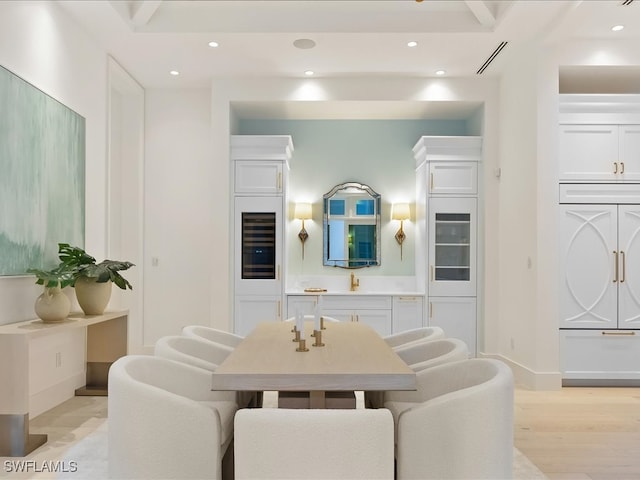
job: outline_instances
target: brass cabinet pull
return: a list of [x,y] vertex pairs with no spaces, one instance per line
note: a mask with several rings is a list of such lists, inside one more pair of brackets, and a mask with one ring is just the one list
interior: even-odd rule
[[277,318],[280,319],[281,317],[281,302],[279,299],[277,302]]
[[276,270],[276,280],[280,280],[280,265],[277,265]]
[[626,258],[625,253],[624,251],[620,251],[620,255],[622,260],[622,274],[620,282],[621,283],[625,282],[626,272]]
[[625,170],[624,163],[625,162],[620,162],[621,168],[621,172],[619,173],[624,174],[624,168]]
[[277,190],[282,190],[282,172],[278,172],[277,175]]
[[431,171],[430,176],[430,191],[433,191],[434,185],[434,175]]
[[615,258],[614,261],[614,269],[615,273],[614,277],[613,282],[614,283],[618,282],[619,269],[618,264],[618,252],[614,250],[613,253]]
[[430,267],[430,279],[432,283],[434,280],[434,268],[432,264]]
[[433,303],[431,302],[429,302],[429,318],[432,319],[433,317]]
[[635,334],[635,332],[634,331],[624,332],[608,332],[602,331],[601,333],[602,335],[615,336],[634,336]]
[[618,172],[618,162],[614,162],[614,172],[612,173],[617,174]]

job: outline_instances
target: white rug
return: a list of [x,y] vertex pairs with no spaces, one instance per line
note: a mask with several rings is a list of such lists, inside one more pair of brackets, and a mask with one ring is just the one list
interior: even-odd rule
[[[76,462],[77,468],[76,472],[60,473],[57,478],[61,480],[68,479],[79,480],[77,479],[108,480],[107,451],[107,421],[92,433],[67,450],[63,459],[68,465],[71,461]],[[548,478],[524,455],[514,447],[514,457],[513,480],[544,480]]]

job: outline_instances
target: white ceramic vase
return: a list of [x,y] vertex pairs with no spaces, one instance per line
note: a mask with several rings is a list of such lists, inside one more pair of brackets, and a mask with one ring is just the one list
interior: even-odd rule
[[99,315],[103,314],[110,300],[112,288],[112,282],[110,281],[99,283],[93,279],[84,277],[76,278],[74,286],[78,303],[86,315]]
[[59,287],[45,287],[43,293],[36,299],[35,306],[35,314],[46,323],[52,323],[64,321],[68,316],[71,308],[71,303],[66,294],[62,292],[61,288]]

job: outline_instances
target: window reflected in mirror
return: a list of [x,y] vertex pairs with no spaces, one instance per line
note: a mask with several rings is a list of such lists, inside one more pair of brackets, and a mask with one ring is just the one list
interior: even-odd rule
[[359,268],[380,265],[380,214],[381,196],[367,185],[354,182],[349,182],[337,185],[323,196],[324,203],[323,228],[324,234],[323,265],[345,268]]

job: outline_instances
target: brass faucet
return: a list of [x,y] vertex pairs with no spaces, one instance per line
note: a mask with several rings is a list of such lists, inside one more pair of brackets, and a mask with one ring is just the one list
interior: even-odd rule
[[359,279],[356,278],[354,273],[352,272],[350,275],[350,291],[355,291],[358,289],[359,285]]

